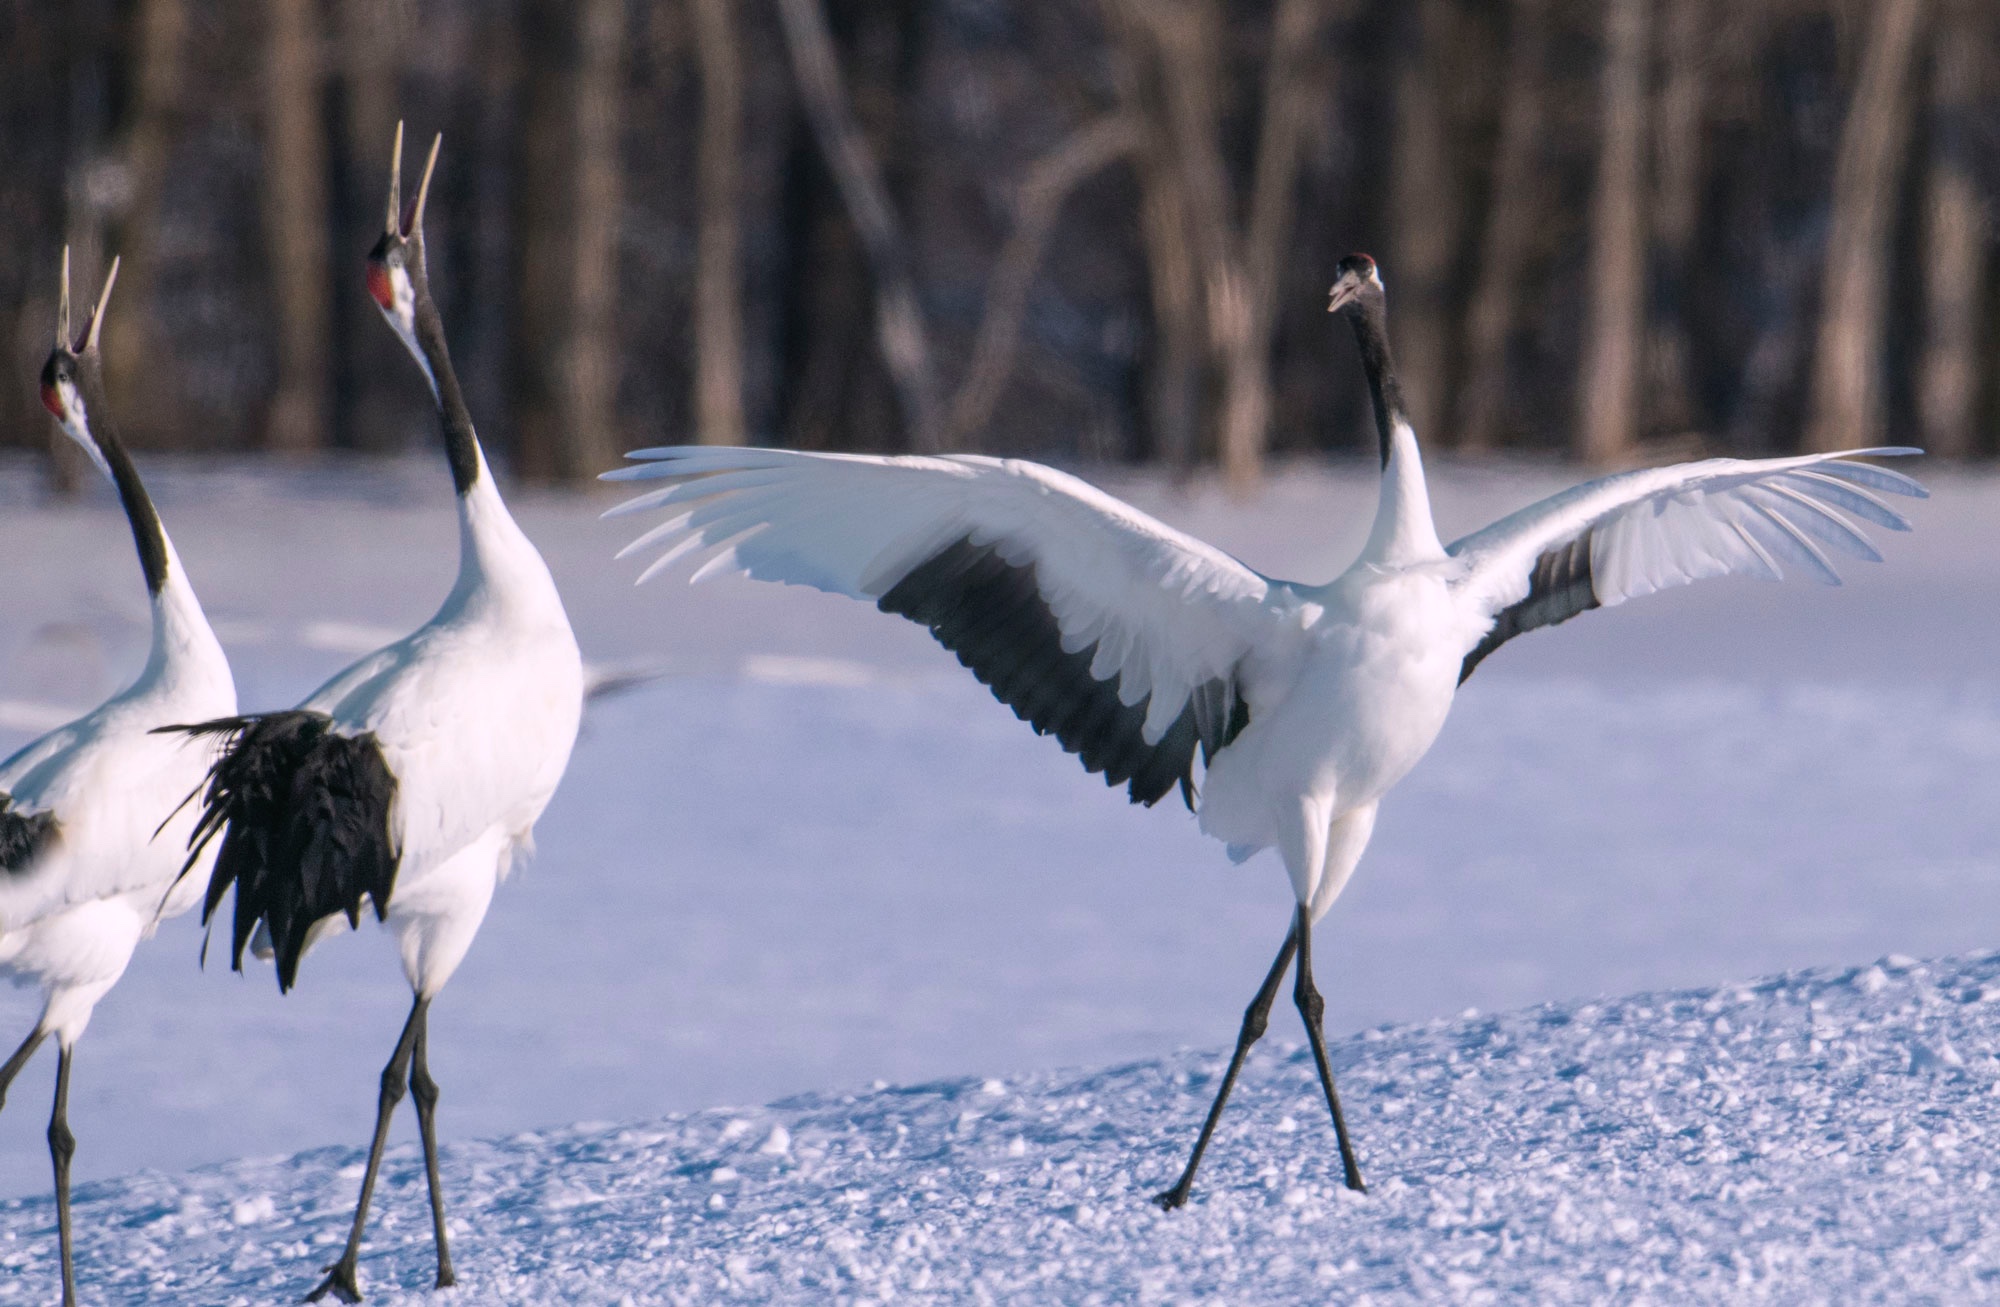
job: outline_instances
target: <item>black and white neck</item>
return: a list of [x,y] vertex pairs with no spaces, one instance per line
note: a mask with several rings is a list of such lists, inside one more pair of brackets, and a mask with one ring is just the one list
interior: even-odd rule
[[1381,563],[1402,564],[1444,557],[1432,517],[1417,438],[1408,415],[1388,339],[1386,291],[1374,261],[1365,255],[1351,255],[1341,261],[1330,298],[1329,311],[1345,314],[1351,323],[1370,392],[1383,478],[1377,516],[1364,557]]
[[64,347],[52,352],[42,372],[43,402],[58,419],[66,435],[85,450],[99,470],[113,483],[126,514],[149,593],[158,595],[167,583],[173,564],[172,550],[155,508],[124,445],[118,437],[105,399],[100,362],[93,350],[80,357]]
[[65,249],[58,339],[40,374],[43,403],[58,420],[64,433],[84,450],[117,491],[131,531],[151,602],[154,633],[147,666],[126,696],[178,692],[185,686],[201,687],[218,678],[227,679],[227,663],[132,460],[115,429],[105,395],[99,342],[104,312],[119,265],[114,261],[98,303],[83,331],[72,343],[68,338],[69,307],[68,254]]

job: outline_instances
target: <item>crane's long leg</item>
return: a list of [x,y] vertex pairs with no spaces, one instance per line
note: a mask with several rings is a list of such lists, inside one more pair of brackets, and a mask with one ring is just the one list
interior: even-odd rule
[[75,1150],[75,1139],[67,1121],[67,1103],[71,1068],[72,1050],[67,1044],[59,1044],[59,1059],[53,1108],[47,1134],[53,1164],[57,1207],[63,1307],[75,1307],[70,1198],[71,1161]]
[[434,1117],[439,1088],[431,1076],[427,1062],[428,1022],[427,1016],[428,1000],[420,998],[410,1084],[419,1120],[432,1210],[438,1266],[435,1288],[445,1288],[456,1284],[450,1258],[436,1140]]
[[381,1076],[377,1121],[351,1232],[340,1260],[328,1267],[325,1279],[305,1298],[308,1302],[319,1301],[330,1292],[347,1304],[359,1303],[362,1299],[357,1280],[358,1252],[393,1110],[405,1091],[411,1057],[429,1000],[418,996],[395,1049]]
[[5,1097],[14,1080],[46,1037],[47,1031],[38,1023],[0,1069],[0,1106],[4,1106]]
[[1183,1172],[1173,1187],[1155,1196],[1154,1201],[1165,1210],[1176,1210],[1187,1201],[1201,1159],[1223,1112],[1227,1100],[1249,1050],[1265,1032],[1269,1014],[1285,970],[1298,946],[1299,935],[1295,926],[1287,937],[1262,985],[1246,1010],[1233,1056]]
[[1297,941],[1297,969],[1294,998],[1307,1030],[1319,1078],[1329,1105],[1348,1188],[1358,1193],[1366,1190],[1342,1112],[1322,1033],[1323,999],[1313,983],[1311,972],[1310,939],[1311,921],[1308,907],[1299,905],[1294,934]]

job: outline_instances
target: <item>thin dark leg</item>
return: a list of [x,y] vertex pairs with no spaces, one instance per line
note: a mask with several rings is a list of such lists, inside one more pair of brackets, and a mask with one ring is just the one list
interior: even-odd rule
[[434,1237],[438,1261],[436,1288],[445,1288],[456,1284],[450,1258],[434,1121],[438,1087],[430,1074],[427,1062],[428,1025],[427,1016],[427,1000],[420,1000],[418,1022],[410,1081],[422,1138],[434,1226]]
[[405,1091],[410,1061],[427,1002],[420,996],[416,1001],[391,1058],[381,1075],[377,1120],[354,1220],[343,1254],[335,1264],[329,1266],[324,1280],[306,1297],[307,1302],[319,1301],[330,1292],[343,1302],[353,1304],[363,1301],[357,1282],[358,1252],[393,1110]]
[[1262,985],[1246,1010],[1233,1056],[1182,1175],[1173,1187],[1155,1196],[1154,1201],[1165,1210],[1176,1210],[1187,1202],[1199,1163],[1222,1115],[1227,1100],[1249,1050],[1265,1032],[1269,1014],[1285,970],[1297,948],[1298,936],[1295,928],[1287,937]]
[[4,1106],[5,1097],[14,1080],[46,1037],[46,1031],[38,1024],[9,1058],[4,1065],[0,1065],[0,1106]]
[[72,1050],[67,1046],[59,1046],[59,1058],[53,1109],[47,1134],[54,1170],[61,1266],[63,1307],[75,1307],[70,1200],[71,1161],[75,1150],[75,1140],[67,1121],[67,1102],[71,1068]]
[[1295,1002],[1305,1024],[1318,1073],[1331,1113],[1345,1175],[1346,1186],[1357,1193],[1366,1191],[1342,1112],[1322,1033],[1323,1001],[1313,982],[1311,973],[1309,909],[1302,904],[1298,910],[1295,932],[1298,943],[1298,961],[1295,990]]

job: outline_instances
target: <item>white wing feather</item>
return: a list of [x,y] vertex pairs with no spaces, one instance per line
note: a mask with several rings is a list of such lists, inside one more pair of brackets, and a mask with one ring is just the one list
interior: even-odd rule
[[1927,493],[1916,481],[1855,458],[1919,454],[1915,449],[1890,447],[1764,460],[1717,459],[1608,476],[1545,499],[1452,544],[1447,552],[1463,563],[1459,592],[1488,617],[1527,597],[1536,561],[1546,553],[1589,535],[1590,582],[1602,606],[1710,577],[1735,574],[1776,579],[1795,566],[1829,585],[1841,580],[1829,551],[1871,561],[1880,557],[1849,515],[1898,532],[1910,526],[1877,492],[1923,498]]
[[1269,601],[1274,584],[1227,555],[1066,474],[1029,462],[969,456],[886,457],[732,448],[678,447],[635,451],[646,464],[606,474],[606,479],[669,479],[671,484],[618,505],[607,516],[664,508],[670,515],[621,551],[661,550],[641,580],[692,551],[717,550],[691,579],[727,571],[877,601],[915,568],[959,540],[995,548],[1008,564],[1033,567],[1041,596],[1055,616],[1067,653],[1096,645],[1091,670],[1099,679],[1117,678],[1119,700],[1133,706],[1151,697],[1144,728],[1145,741],[1157,744],[1200,684],[1234,674],[1245,655],[1273,633],[1280,619]]

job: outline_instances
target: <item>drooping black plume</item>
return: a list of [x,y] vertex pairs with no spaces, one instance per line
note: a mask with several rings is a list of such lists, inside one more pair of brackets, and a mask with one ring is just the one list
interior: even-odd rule
[[387,912],[400,856],[389,823],[397,786],[373,735],[343,736],[331,731],[332,719],[322,713],[292,710],[159,729],[223,738],[222,751],[201,791],[202,812],[190,839],[185,875],[207,843],[221,833],[223,840],[205,896],[202,922],[209,924],[229,886],[236,886],[232,940],[232,968],[241,971],[243,951],[260,920],[266,924],[276,955],[281,991],[292,987],[311,926],[338,912],[358,926],[365,895],[379,919]]
[[1206,763],[1248,725],[1249,709],[1232,682],[1217,678],[1197,688],[1160,741],[1148,744],[1142,735],[1149,701],[1129,706],[1119,701],[1117,680],[1098,680],[1090,670],[1096,646],[1065,652],[1057,620],[1038,589],[1034,566],[1009,564],[994,547],[960,539],[911,570],[878,600],[878,609],[921,623],[1003,702],[1040,734],[1054,734],[1066,751],[1078,755],[1087,772],[1104,774],[1107,785],[1127,784],[1131,802],[1153,805],[1178,785],[1190,809],[1194,806],[1193,757],[1198,746]]
[[12,811],[12,797],[0,791],[0,872],[15,873],[27,870],[56,836],[59,828],[55,815],[50,812],[23,814]]

